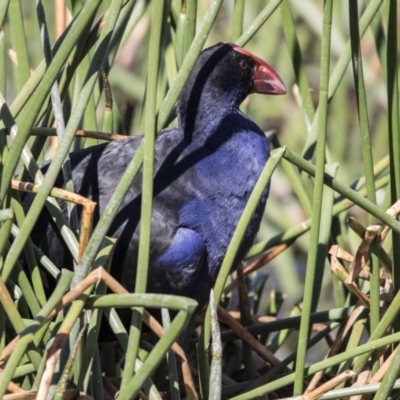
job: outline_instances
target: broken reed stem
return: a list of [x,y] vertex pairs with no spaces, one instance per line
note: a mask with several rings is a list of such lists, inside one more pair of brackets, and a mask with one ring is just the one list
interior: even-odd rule
[[[243,271],[244,275],[248,275],[258,270],[270,262],[279,255],[291,245],[295,242],[295,239],[291,239],[284,243],[280,244],[275,247],[270,251],[258,257],[247,265],[246,266]],[[230,292],[237,287],[238,283],[236,274],[234,272],[234,278],[230,284],[226,286],[223,292],[224,296]]]
[[[280,364],[281,362],[276,356],[269,351],[256,339],[238,322],[224,309],[222,307],[218,307],[218,316],[223,323],[227,325],[243,340],[248,343],[257,354],[273,366]],[[290,371],[286,367],[285,371]]]
[[[82,206],[83,207],[81,219],[81,225],[79,241],[78,261],[80,260],[84,252],[89,241],[93,220],[93,214],[97,203],[85,197],[60,188],[53,188],[50,193],[51,196],[65,201],[69,201]],[[40,189],[41,185],[28,182],[24,182],[13,179],[12,184],[13,189],[30,193],[37,193]]]

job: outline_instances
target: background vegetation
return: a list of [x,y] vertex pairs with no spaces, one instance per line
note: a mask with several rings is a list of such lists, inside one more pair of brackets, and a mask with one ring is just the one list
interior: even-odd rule
[[[400,340],[399,250],[400,146],[397,64],[398,13],[396,0],[335,1],[331,0],[228,0],[44,1],[1,0],[0,5],[0,149],[1,164],[0,209],[0,397],[5,399],[86,398],[104,399],[159,398],[301,398],[399,398]],[[127,188],[144,160],[145,194],[151,198],[152,144],[156,132],[175,121],[174,104],[200,50],[219,41],[234,41],[270,63],[279,72],[289,91],[282,97],[249,96],[242,109],[268,133],[275,150],[247,208],[255,205],[257,192],[274,171],[271,192],[259,237],[248,255],[245,267],[229,274],[235,249],[245,228],[247,212],[239,224],[215,287],[215,304],[203,315],[192,317],[196,305],[190,299],[146,293],[151,202],[142,205],[140,267],[134,294],[129,294],[106,273],[114,241],[104,236]],[[114,134],[147,134],[148,146],[140,150],[129,166],[108,209],[93,232],[90,228],[93,203],[73,193],[71,181],[64,189],[52,187],[60,170],[69,177],[68,151],[122,138]],[[52,264],[32,244],[28,236],[44,204],[50,204],[64,238],[78,264],[74,273]],[[59,280],[50,298],[44,290],[38,267],[39,263]],[[101,316],[108,320],[118,341],[98,343]],[[33,207],[24,215],[20,205],[20,190],[37,192]],[[119,307],[133,307],[131,328],[127,331],[114,310]],[[146,313],[148,308],[162,308],[164,329]],[[36,166],[46,158],[54,158],[45,179]],[[69,201],[68,219],[61,216],[55,198]],[[18,260],[24,251],[30,270],[24,273]],[[142,324],[148,325],[161,340],[140,332]],[[76,206],[84,208],[82,222],[75,219]],[[175,311],[172,323],[168,311]]]

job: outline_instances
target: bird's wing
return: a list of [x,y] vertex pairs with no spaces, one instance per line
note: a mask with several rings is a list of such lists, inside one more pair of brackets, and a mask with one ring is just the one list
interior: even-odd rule
[[[160,277],[148,283],[151,287],[156,282],[173,288],[174,292],[178,292],[197,276],[197,270],[202,263],[205,251],[199,235],[189,229],[179,227],[179,211],[186,198],[184,186],[179,181],[180,174],[174,172],[174,165],[186,143],[181,144],[182,138],[175,129],[169,129],[157,139],[155,151],[155,168],[156,172],[155,197],[153,201],[152,234],[152,243],[150,253],[150,264],[158,266],[154,269]],[[96,202],[94,225],[98,221],[121,179],[122,175],[141,142],[142,138],[138,136],[119,141],[97,146],[71,153],[70,156],[75,192]],[[107,235],[118,238],[112,268],[113,275],[125,282],[130,288],[136,274],[137,254],[138,248],[142,177],[140,173],[132,184]],[[57,265],[72,268],[72,260],[47,210],[44,210],[33,232],[33,240]],[[30,194],[24,201],[26,210],[34,197]],[[56,182],[56,187],[63,187],[63,178],[61,173]],[[49,164],[41,166],[45,174]],[[61,203],[61,207],[65,210],[65,204]],[[174,264],[178,264],[175,272]]]
[[[160,280],[153,285],[155,290],[162,290],[162,284],[166,284],[176,293],[182,293],[192,284],[197,277],[203,263],[206,252],[204,244],[202,239],[198,233],[190,229],[181,227],[176,232],[167,250],[155,261],[152,273],[167,281]],[[155,278],[151,275],[151,279]]]

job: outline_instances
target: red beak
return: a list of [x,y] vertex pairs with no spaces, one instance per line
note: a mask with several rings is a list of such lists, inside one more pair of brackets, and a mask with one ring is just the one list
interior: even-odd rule
[[247,56],[252,59],[255,63],[253,81],[254,86],[252,92],[253,93],[268,94],[277,95],[286,94],[286,89],[284,84],[282,80],[277,73],[271,66],[261,59],[244,49],[234,44],[230,44],[234,50]]

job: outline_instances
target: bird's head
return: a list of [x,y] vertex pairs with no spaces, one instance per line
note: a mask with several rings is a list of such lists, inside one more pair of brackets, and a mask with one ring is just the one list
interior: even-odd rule
[[178,110],[181,121],[186,132],[188,125],[195,125],[194,116],[204,113],[208,114],[212,108],[217,108],[222,114],[224,109],[228,111],[238,107],[243,100],[251,93],[255,93],[277,95],[286,93],[285,85],[273,68],[264,61],[242,48],[232,43],[219,43],[202,51],[185,85],[178,104]]
[[286,94],[286,89],[284,83],[274,69],[268,64],[248,51],[232,43],[226,43],[226,45],[231,46],[234,52],[232,66],[237,65],[243,74],[243,85],[250,81],[253,84],[250,93],[255,93],[275,95]]
[[219,43],[202,51],[194,67],[185,87],[183,95],[194,95],[193,91],[198,93],[206,90],[217,91],[231,100],[231,98],[236,98],[236,103],[240,104],[248,94],[255,93],[277,95],[286,93],[285,86],[281,79],[274,69],[268,64],[248,51],[232,43]]

